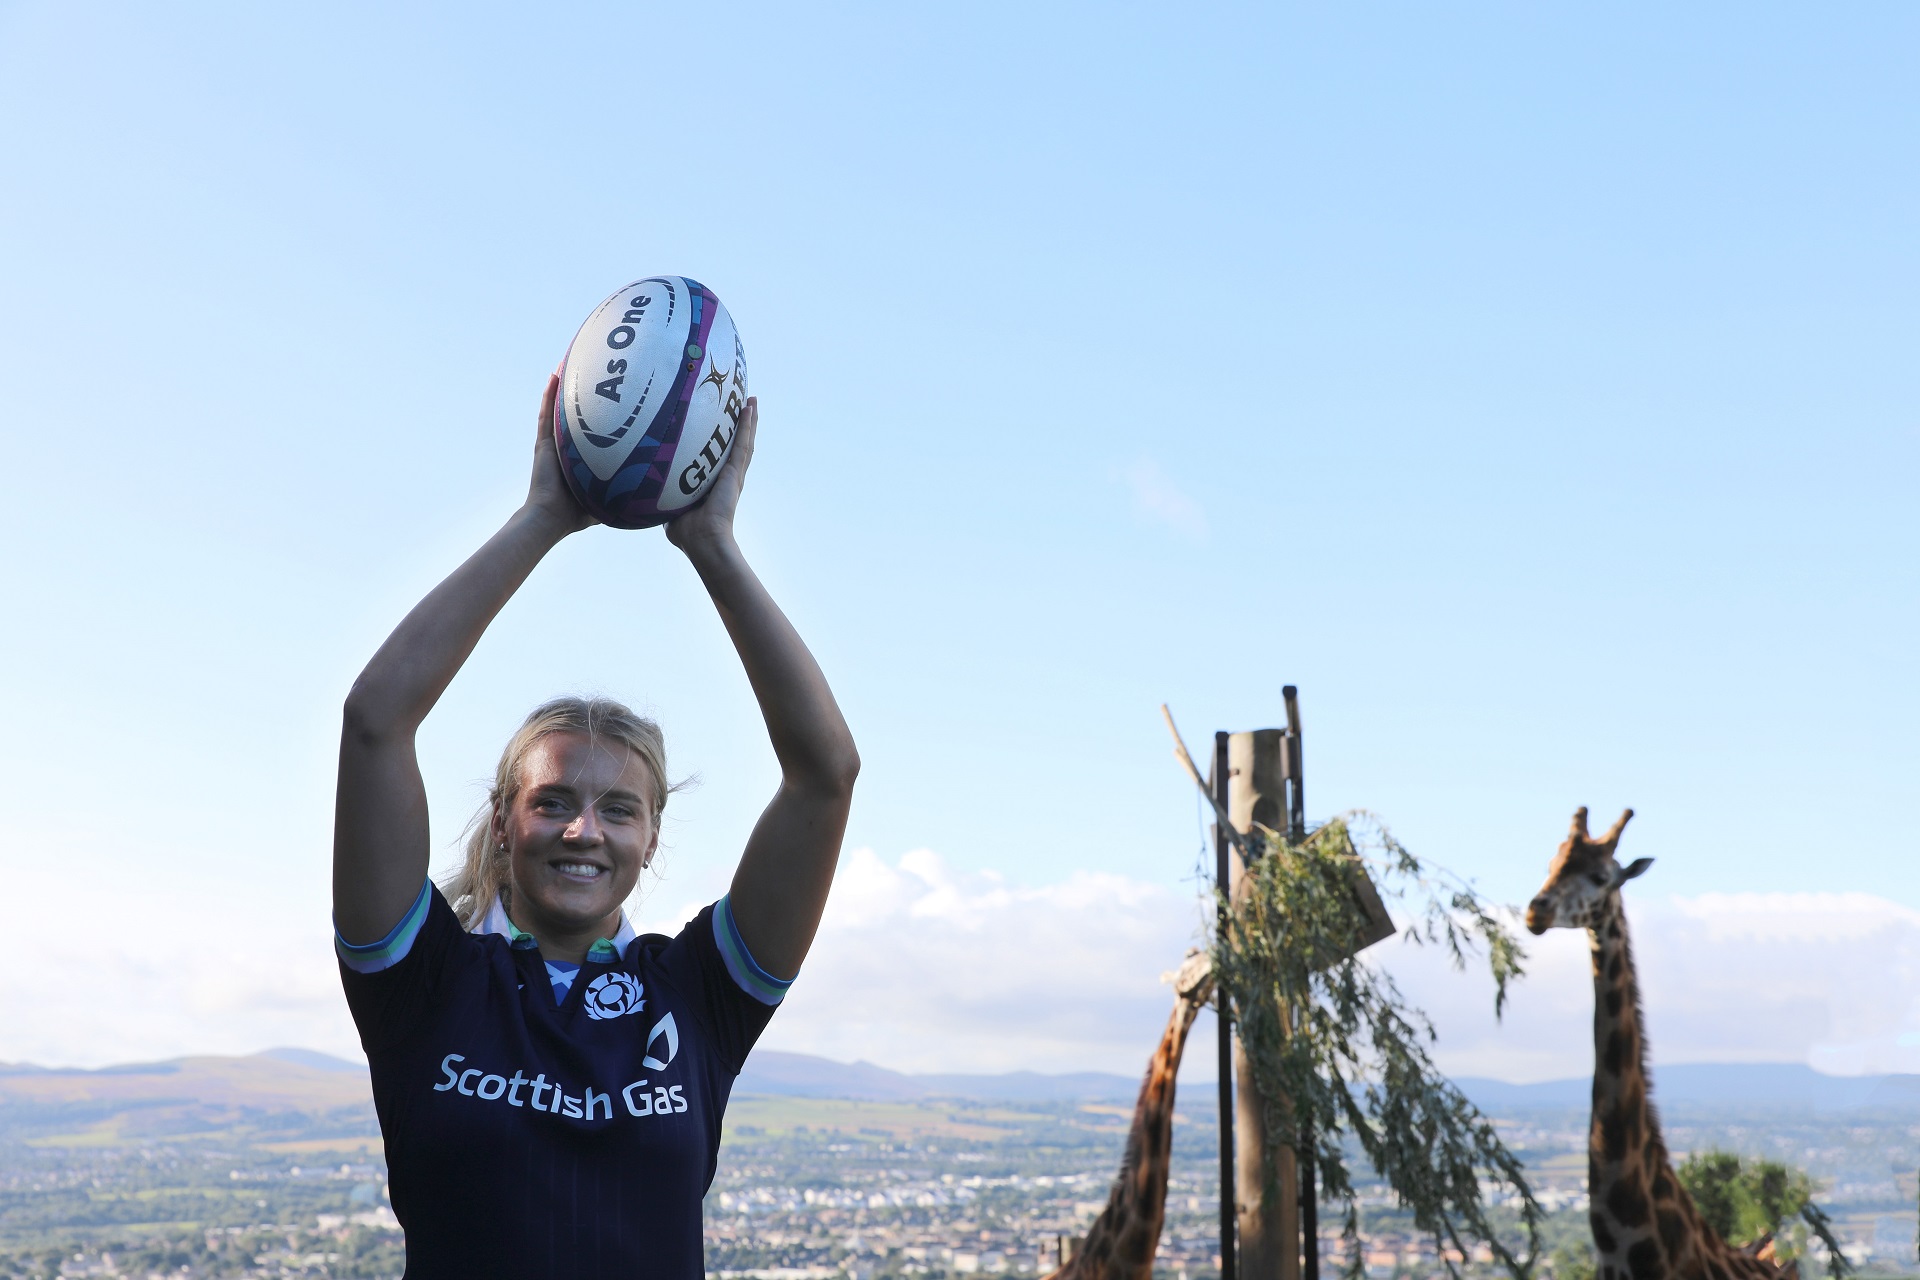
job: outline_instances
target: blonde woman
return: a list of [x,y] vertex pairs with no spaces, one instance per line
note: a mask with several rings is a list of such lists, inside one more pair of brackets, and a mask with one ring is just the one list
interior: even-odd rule
[[[729,1087],[808,952],[830,888],[859,762],[849,731],[817,663],[742,557],[731,525],[755,442],[757,403],[746,402],[732,455],[704,501],[665,527],[702,579],[744,664],[782,770],[781,784],[750,835],[728,892],[674,937],[635,935],[621,907],[654,856],[669,783],[659,729],[614,702],[562,699],[537,709],[507,746],[460,871],[444,891],[428,880],[429,819],[414,735],[499,610],[553,546],[592,522],[567,491],[548,430],[557,378],[545,389],[528,499],[501,530],[409,614],[364,669],[346,700],[338,782],[333,897],[342,982],[370,1061],[395,1211],[406,1229],[409,1278],[703,1276],[701,1200],[712,1176]],[[553,619],[557,633],[592,636],[605,625],[592,598]]]

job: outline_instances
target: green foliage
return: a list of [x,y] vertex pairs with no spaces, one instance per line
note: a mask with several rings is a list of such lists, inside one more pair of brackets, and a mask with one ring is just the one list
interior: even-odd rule
[[[1532,1272],[1533,1280],[1595,1280],[1598,1270],[1598,1258],[1593,1239],[1590,1219],[1586,1206],[1564,1208],[1548,1215],[1541,1224],[1542,1253]],[[1507,1217],[1503,1212],[1501,1222]]]
[[1735,1153],[1713,1150],[1689,1155],[1676,1172],[1687,1188],[1703,1218],[1725,1241],[1742,1245],[1764,1238],[1811,1200],[1813,1186],[1810,1177],[1781,1163],[1765,1160],[1745,1160]]
[[1579,1244],[1563,1244],[1553,1250],[1547,1257],[1546,1272],[1554,1280],[1594,1280],[1596,1273],[1596,1262],[1590,1238],[1582,1240]]
[[[1541,1210],[1525,1178],[1522,1164],[1501,1142],[1493,1126],[1436,1068],[1426,1050],[1436,1037],[1425,1014],[1407,1004],[1390,976],[1351,953],[1368,925],[1355,877],[1366,870],[1385,898],[1411,916],[1401,935],[1410,942],[1443,947],[1458,968],[1484,948],[1494,985],[1497,1014],[1525,956],[1515,936],[1465,882],[1417,860],[1369,814],[1352,812],[1293,843],[1261,828],[1254,838],[1266,847],[1244,878],[1213,939],[1212,960],[1266,1109],[1270,1171],[1281,1148],[1299,1146],[1296,1136],[1309,1132],[1324,1197],[1342,1204],[1349,1278],[1362,1274],[1357,1201],[1346,1163],[1351,1139],[1436,1244],[1454,1276],[1472,1238],[1488,1244],[1499,1264],[1523,1280],[1539,1250]],[[1516,1191],[1527,1240],[1524,1261],[1500,1237],[1488,1216],[1482,1180]]]
[[1827,1249],[1829,1274],[1839,1278],[1851,1269],[1832,1232],[1828,1217],[1812,1200],[1814,1185],[1810,1176],[1795,1167],[1765,1159],[1747,1159],[1730,1152],[1710,1150],[1689,1155],[1675,1172],[1706,1223],[1728,1242],[1742,1247],[1773,1237],[1775,1258],[1783,1264],[1806,1256],[1809,1234],[1821,1240]]

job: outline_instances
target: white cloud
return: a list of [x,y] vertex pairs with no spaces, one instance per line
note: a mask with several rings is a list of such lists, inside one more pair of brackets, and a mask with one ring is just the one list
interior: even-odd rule
[[[1049,885],[1022,886],[995,872],[962,873],[927,849],[889,860],[861,848],[847,852],[813,956],[763,1042],[769,1047],[920,1071],[1141,1071],[1172,999],[1158,980],[1196,939],[1200,907],[1189,892],[1088,871]],[[157,873],[104,928],[76,929],[70,916],[20,911],[7,922],[10,941],[35,961],[0,975],[0,1005],[9,1011],[4,1059],[83,1065],[298,1044],[352,1057],[358,1042],[340,996],[322,912],[303,913],[290,930],[288,912],[264,910],[247,884],[219,901],[169,890]],[[1920,1071],[1920,913],[1871,894],[1714,894],[1661,901],[1631,890],[1630,909],[1654,1061],[1802,1061],[1829,1072]],[[1432,1016],[1442,1036],[1435,1053],[1447,1071],[1517,1080],[1575,1077],[1590,1072],[1592,993],[1584,934],[1561,930],[1529,941],[1529,975],[1517,985],[1504,1023],[1495,1024],[1484,974],[1454,975],[1436,955],[1389,941],[1371,953]],[[718,874],[662,883],[634,914],[640,927],[670,932],[725,887]],[[62,877],[27,866],[15,874],[21,901],[57,902]],[[1212,1074],[1211,1030],[1200,1025],[1188,1056],[1190,1078]]]
[[1195,940],[1198,911],[1187,896],[1119,876],[1081,872],[1060,883],[1032,888],[1012,886],[996,872],[956,875],[937,854],[919,849],[892,864],[863,848],[846,855],[815,951],[764,1042],[767,1046],[843,1059],[863,1058],[908,1071],[1102,1070],[1139,1071],[1171,1008],[1171,992],[1157,982]]
[[[1837,1075],[1920,1069],[1920,912],[1864,893],[1714,894],[1660,901],[1630,896],[1629,917],[1653,1063],[1764,1061],[1801,1062]],[[1584,1075],[1592,1070],[1592,989],[1585,933],[1558,929],[1529,943],[1529,973],[1516,989],[1503,1026],[1492,1022],[1485,978],[1453,976],[1433,956],[1392,960],[1404,990],[1430,1011],[1441,1033],[1441,1060],[1451,1072],[1527,1080]]]
[[[990,874],[957,877],[936,854],[919,850],[892,867],[869,850],[849,854],[812,960],[768,1035],[768,1045],[844,1059],[861,1057],[907,1070],[1140,1070],[1166,1016],[1169,994],[1156,981],[1194,938],[1198,907],[1189,896],[1118,877],[1083,874],[1059,884],[1021,890]],[[1630,902],[1630,911],[1654,1062],[1800,1061],[1839,1075],[1920,1068],[1920,913],[1870,894],[1714,895]],[[1592,990],[1585,933],[1559,930],[1528,942],[1528,974],[1514,989],[1503,1023],[1491,1017],[1492,989],[1483,969],[1458,974],[1434,951],[1389,940],[1371,954],[1432,1017],[1440,1034],[1435,1057],[1450,1073],[1522,1080],[1579,1077],[1592,1071]],[[1189,1076],[1212,1073],[1211,1032],[1201,1027],[1188,1054]]]
[[1208,531],[1205,515],[1199,504],[1177,487],[1154,459],[1140,459],[1126,468],[1123,475],[1133,495],[1135,512],[1141,517],[1165,525],[1184,537],[1195,542],[1205,541]]
[[8,1010],[5,1042],[0,1058],[46,1064],[88,1066],[207,1053],[238,1054],[282,1044],[303,1045],[347,1057],[359,1057],[358,1041],[342,1000],[328,936],[322,928],[275,928],[224,905],[183,903],[167,907],[144,901],[138,910],[117,915],[108,926],[76,937],[58,927],[71,921],[27,918],[9,924],[9,935],[33,961],[0,977],[0,1006]]

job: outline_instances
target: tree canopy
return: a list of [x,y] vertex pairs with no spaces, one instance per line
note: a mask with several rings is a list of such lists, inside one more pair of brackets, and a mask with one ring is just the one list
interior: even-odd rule
[[1675,1171],[1705,1222],[1726,1241],[1737,1246],[1751,1245],[1772,1237],[1775,1259],[1784,1265],[1807,1254],[1809,1233],[1827,1248],[1829,1274],[1837,1278],[1852,1270],[1832,1232],[1828,1216],[1812,1201],[1815,1186],[1809,1174],[1784,1163],[1711,1149],[1690,1154]]

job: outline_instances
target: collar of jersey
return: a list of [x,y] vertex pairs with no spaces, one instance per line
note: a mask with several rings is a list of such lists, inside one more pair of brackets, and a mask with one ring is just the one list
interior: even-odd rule
[[[496,934],[507,938],[512,949],[527,950],[538,948],[536,939],[516,926],[508,916],[501,899],[497,897],[473,932],[477,934]],[[588,961],[610,963],[617,961],[627,946],[637,935],[623,909],[620,914],[620,924],[612,939],[602,938],[596,940],[589,949],[586,957]]]

